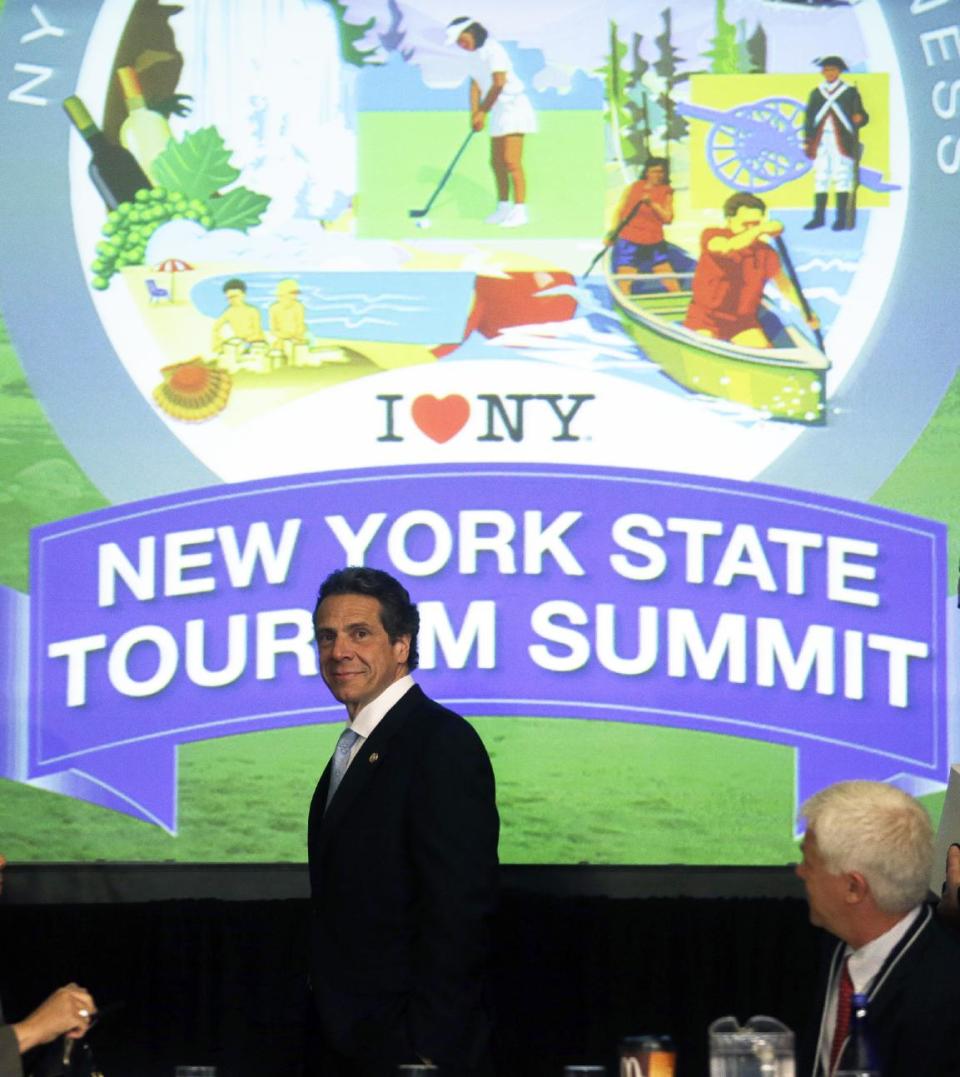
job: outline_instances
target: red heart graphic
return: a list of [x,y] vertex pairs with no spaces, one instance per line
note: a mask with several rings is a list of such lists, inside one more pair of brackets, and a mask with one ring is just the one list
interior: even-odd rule
[[464,397],[454,394],[441,399],[428,395],[419,396],[414,401],[412,407],[412,418],[421,431],[433,440],[441,444],[449,440],[461,430],[469,418],[470,410],[468,402]]

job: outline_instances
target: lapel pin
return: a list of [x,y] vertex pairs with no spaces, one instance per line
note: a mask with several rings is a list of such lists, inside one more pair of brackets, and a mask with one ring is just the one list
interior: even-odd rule
[[379,758],[379,753],[373,752],[368,756],[368,761],[370,764],[374,764],[378,762]]

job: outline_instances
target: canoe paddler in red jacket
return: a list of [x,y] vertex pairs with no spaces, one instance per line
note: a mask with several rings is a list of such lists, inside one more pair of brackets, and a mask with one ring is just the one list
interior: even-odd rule
[[[783,223],[766,217],[766,206],[761,198],[746,192],[738,192],[724,202],[725,228],[706,228],[702,233],[700,256],[692,283],[692,299],[683,324],[701,335],[727,341],[744,347],[767,348],[772,346],[758,318],[764,289],[768,281],[773,280],[781,294],[803,312],[803,301],[781,264],[779,256],[766,240],[783,232]],[[806,320],[811,329],[819,328],[820,322],[812,311]]]

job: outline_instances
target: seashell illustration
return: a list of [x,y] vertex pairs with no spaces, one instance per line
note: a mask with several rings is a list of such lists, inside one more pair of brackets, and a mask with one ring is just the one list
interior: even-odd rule
[[227,404],[232,386],[232,380],[229,373],[203,361],[199,356],[189,360],[162,368],[163,381],[153,392],[154,400],[160,408],[173,417],[185,421],[200,421],[208,419],[222,411]]

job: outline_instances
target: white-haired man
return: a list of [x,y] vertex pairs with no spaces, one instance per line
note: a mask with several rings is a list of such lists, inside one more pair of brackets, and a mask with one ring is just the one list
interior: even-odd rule
[[835,784],[812,797],[800,808],[807,825],[803,843],[803,859],[796,869],[806,888],[811,921],[840,939],[820,988],[818,1020],[806,1046],[807,1060],[802,1045],[800,1074],[827,1077],[844,1068],[850,996],[855,992],[869,997],[868,1029],[884,1077],[943,1077],[960,1072],[960,944],[940,926],[926,902],[933,850],[932,824],[922,806],[904,792],[879,782],[851,781]]

